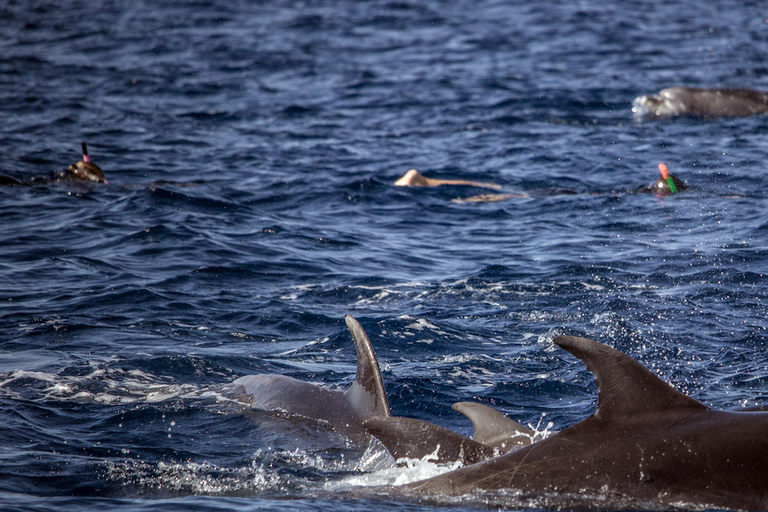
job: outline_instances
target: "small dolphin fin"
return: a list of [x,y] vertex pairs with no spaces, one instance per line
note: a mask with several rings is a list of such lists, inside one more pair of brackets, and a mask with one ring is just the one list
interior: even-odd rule
[[348,399],[363,417],[381,416],[386,417],[390,416],[390,411],[383,384],[378,363],[369,338],[358,321],[350,315],[345,315],[345,321],[353,337],[357,355],[357,371],[354,383],[346,392]]
[[483,404],[474,402],[458,402],[453,404],[452,408],[468,417],[472,422],[474,429],[473,440],[485,445],[498,449],[501,453],[505,453],[532,443],[533,431],[512,420],[498,411]]
[[403,458],[420,459],[434,454],[436,458],[431,460],[437,463],[447,463],[460,461],[465,465],[473,464],[490,458],[495,455],[494,449],[452,431],[431,423],[411,418],[395,417],[375,417],[364,420],[363,425],[369,433],[381,441],[396,460]]
[[676,390],[627,355],[612,348],[589,339],[571,336],[560,336],[553,339],[554,343],[581,360],[594,375],[598,389],[598,405],[594,415],[597,419],[611,419],[624,418],[632,416],[683,410],[687,409],[692,412],[708,409],[705,405]]

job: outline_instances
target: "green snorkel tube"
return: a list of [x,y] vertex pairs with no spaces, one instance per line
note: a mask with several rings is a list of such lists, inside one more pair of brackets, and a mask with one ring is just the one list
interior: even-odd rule
[[658,167],[661,173],[662,177],[668,185],[670,189],[672,194],[679,192],[674,182],[673,178],[669,175],[667,167],[664,163],[658,163]]

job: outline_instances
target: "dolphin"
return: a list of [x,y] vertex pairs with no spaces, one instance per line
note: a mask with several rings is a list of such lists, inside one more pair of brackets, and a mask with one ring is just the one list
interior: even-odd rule
[[354,382],[346,391],[333,390],[285,376],[273,374],[260,374],[244,376],[232,382],[229,388],[232,396],[238,400],[249,404],[254,408],[269,411],[275,410],[326,422],[336,431],[348,437],[352,438],[368,434],[362,424],[365,419],[376,416],[387,417],[391,415],[377,360],[369,339],[359,322],[350,315],[345,315],[345,321],[352,335],[357,355],[357,370]]
[[689,115],[707,118],[748,116],[768,112],[768,92],[740,88],[710,89],[677,86],[663,89],[657,94],[649,94],[638,97],[633,100],[632,112],[637,120],[663,119],[681,115]]
[[598,403],[595,412],[584,420],[545,439],[515,451],[425,480],[399,487],[400,491],[420,495],[463,495],[476,492],[501,492],[518,496],[561,497],[563,506],[571,508],[603,508],[624,509],[651,508],[677,508],[696,507],[749,510],[768,510],[768,412],[731,412],[714,410],[674,389],[627,355],[607,346],[585,338],[560,335],[553,342],[583,361],[595,377],[598,389]]
[[473,464],[530,444],[533,437],[533,432],[495,410],[481,403],[467,402],[458,402],[451,407],[462,413],[472,421],[474,429],[473,437],[469,438],[445,428],[428,422],[410,418],[396,417],[376,417],[365,420],[362,424],[373,436],[380,440],[396,460],[404,458],[419,459],[429,456],[432,461],[438,463],[448,463],[459,462],[463,465]]

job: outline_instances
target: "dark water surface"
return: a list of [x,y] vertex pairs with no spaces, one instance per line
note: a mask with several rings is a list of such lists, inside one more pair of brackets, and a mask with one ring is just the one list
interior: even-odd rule
[[[768,12],[761,2],[580,2],[240,1],[156,2],[13,1],[0,8],[0,136],[4,153],[0,173],[22,179],[48,174],[77,160],[82,139],[110,184],[0,187],[0,501],[6,510],[357,510],[375,507],[435,511],[436,506],[333,496],[336,489],[362,488],[414,477],[364,446],[347,445],[317,426],[235,407],[218,395],[217,386],[251,373],[275,372],[336,387],[348,386],[355,372],[354,350],[342,316],[358,317],[376,347],[393,413],[428,420],[470,434],[470,423],[449,408],[454,401],[480,399],[526,424],[559,430],[589,415],[597,398],[593,379],[582,364],[550,343],[562,333],[590,336],[628,353],[683,391],[711,406],[726,408],[766,403],[768,387],[766,332],[768,233],[768,117],[638,123],[631,118],[631,99],[673,85],[768,88]],[[411,167],[429,176],[491,181],[532,197],[492,203],[454,202],[483,191],[466,186],[408,190],[391,184]],[[655,181],[660,160],[691,187],[681,195],[664,198],[622,192]],[[576,195],[547,195],[552,189],[571,189]]]

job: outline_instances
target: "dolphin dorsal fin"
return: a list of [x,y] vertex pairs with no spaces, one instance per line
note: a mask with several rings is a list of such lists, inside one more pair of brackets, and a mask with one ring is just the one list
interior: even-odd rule
[[345,321],[353,337],[357,355],[357,370],[355,381],[346,393],[350,400],[358,411],[365,417],[383,416],[390,417],[390,411],[383,384],[378,363],[368,336],[358,321],[350,315],[345,315]]
[[533,431],[512,420],[498,411],[481,403],[473,402],[458,402],[453,404],[452,408],[468,417],[471,421],[474,429],[473,440],[488,446],[497,448],[503,453],[530,444],[533,436]]
[[554,343],[581,360],[594,375],[598,389],[598,405],[594,415],[597,419],[608,419],[623,418],[644,414],[687,410],[691,412],[707,409],[705,405],[676,390],[652,373],[639,363],[625,354],[605,345],[589,339],[571,336],[560,336],[553,339]]

